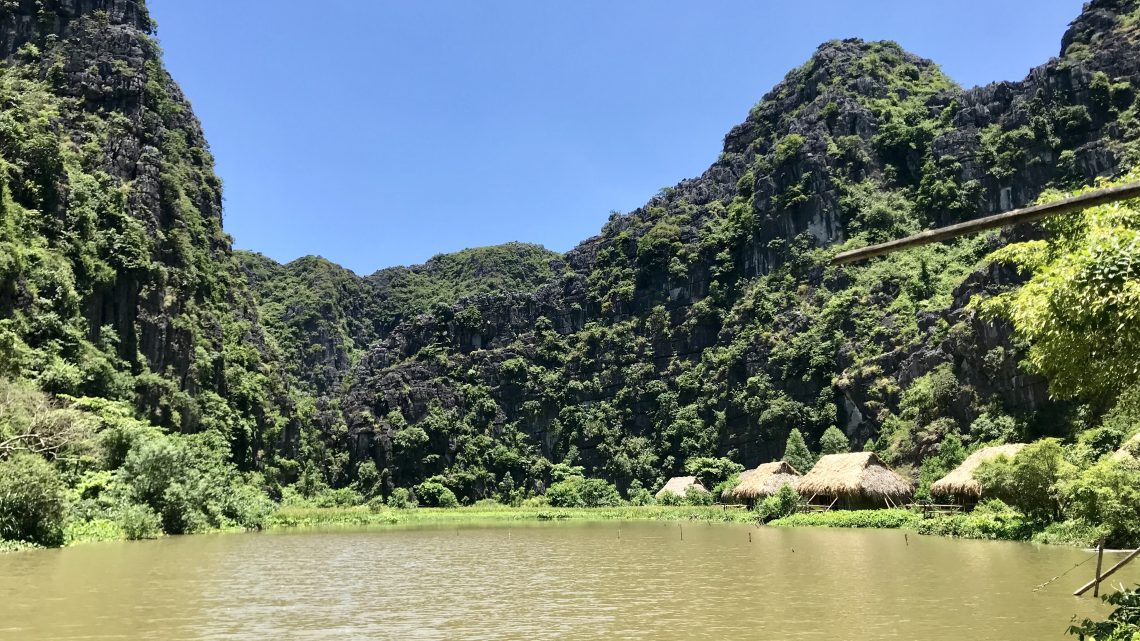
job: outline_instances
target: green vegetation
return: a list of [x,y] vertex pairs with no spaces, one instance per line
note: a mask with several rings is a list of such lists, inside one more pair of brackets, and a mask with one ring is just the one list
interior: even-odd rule
[[[1026,364],[1049,378],[1051,393],[1062,398],[1083,398],[1093,402],[1109,403],[1130,387],[1140,383],[1140,373],[1134,364],[1140,360],[1140,229],[1139,203],[1131,202],[1090,208],[1076,215],[1056,217],[1046,222],[1050,239],[1008,245],[994,255],[995,260],[1011,263],[1030,276],[1028,284],[986,302],[983,308],[992,314],[1006,316],[1013,322],[1020,338],[1029,345]],[[1140,172],[1122,178],[1122,183],[1140,179]],[[1065,196],[1055,192],[1042,199],[1047,202]]]
[[840,510],[828,512],[796,514],[772,521],[770,525],[778,527],[821,527],[844,528],[913,529],[922,521],[922,516],[915,512],[903,509],[884,509],[880,510],[848,511]]
[[[935,66],[888,42],[835,41],[786,77],[728,138],[720,161],[702,177],[665,190],[630,215],[613,214],[599,235],[566,256],[518,243],[437,256],[423,266],[388,269],[363,278],[318,257],[281,265],[257,255],[233,251],[221,225],[221,188],[203,134],[142,23],[108,31],[106,14],[77,15],[66,39],[50,31],[64,23],[10,5],[27,20],[30,39],[0,65],[0,472],[0,535],[5,548],[231,529],[331,518],[383,523],[487,513],[567,514],[702,514],[746,466],[781,458],[806,473],[821,455],[869,448],[919,483],[918,500],[930,500],[929,485],[982,444],[1032,442],[1022,455],[979,470],[989,502],[974,513],[914,523],[910,512],[799,516],[789,487],[760,504],[761,516],[779,522],[892,526],[958,536],[1136,543],[1136,466],[1109,458],[1140,425],[1140,211],[1136,202],[1100,207],[1044,224],[1045,237],[1006,246],[997,234],[915,249],[843,269],[828,264],[834,253],[1008,206],[1047,187],[1078,188],[1094,173],[1128,175],[1140,138],[1135,92],[1110,69],[1087,67],[1087,92],[1027,84],[1004,86],[1017,110],[989,109],[984,126],[964,125],[978,105]],[[1112,63],[1114,47],[1136,35],[1132,13],[1094,37],[1075,38],[1053,68]],[[654,507],[653,490],[685,470],[714,492],[666,496]],[[71,68],[88,68],[84,87],[122,87],[116,95],[93,96],[68,85]],[[130,41],[122,57],[100,44],[111,31]],[[1055,399],[1043,400],[1031,387],[1044,379]]]
[[833,454],[846,453],[850,451],[850,444],[849,440],[845,434],[835,426],[831,426],[821,435],[819,444],[821,456]]
[[758,517],[761,521],[768,521],[790,517],[798,512],[803,502],[798,492],[789,485],[785,484],[773,495],[765,498],[756,509]]
[[59,545],[63,540],[63,528],[65,512],[64,484],[58,472],[44,459],[34,455],[20,454],[0,462],[0,539],[19,541],[41,545]]
[[809,472],[816,462],[816,458],[810,451],[807,446],[803,436],[799,429],[793,428],[790,432],[786,443],[784,455],[782,460],[786,462],[802,474]]
[[362,508],[284,508],[271,517],[267,526],[273,528],[329,527],[338,526],[406,526],[425,525],[458,526],[470,524],[505,522],[581,520],[590,521],[686,521],[740,523],[755,523],[755,514],[744,510],[726,510],[720,506],[631,506],[592,508],[516,507],[494,505],[464,507],[453,509],[422,508],[414,510],[391,510],[373,511]]
[[1132,588],[1106,595],[1101,598],[1115,609],[1104,621],[1094,621],[1087,619],[1074,623],[1067,632],[1071,635],[1076,636],[1083,641],[1087,639],[1091,641],[1133,641],[1140,636],[1140,589]]

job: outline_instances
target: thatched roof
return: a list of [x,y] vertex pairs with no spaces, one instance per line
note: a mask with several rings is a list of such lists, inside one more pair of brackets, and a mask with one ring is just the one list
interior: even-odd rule
[[852,453],[824,455],[806,476],[801,477],[797,488],[803,497],[826,496],[851,498],[860,496],[875,500],[895,500],[911,496],[913,492],[913,485],[888,468],[874,452]]
[[1024,444],[1009,444],[999,446],[987,447],[975,452],[965,459],[963,463],[943,478],[931,485],[931,495],[946,495],[980,497],[982,488],[979,482],[974,479],[974,472],[984,463],[1002,457],[1012,458],[1024,448]]
[[735,487],[727,489],[722,493],[722,499],[726,500],[747,501],[762,498],[776,494],[783,485],[787,484],[796,487],[802,475],[785,461],[764,464],[742,473],[739,482]]
[[1113,454],[1113,458],[1117,460],[1126,460],[1131,459],[1140,461],[1140,432],[1126,441],[1120,449]]
[[666,493],[672,493],[682,497],[686,496],[686,492],[690,487],[694,487],[701,491],[708,492],[708,490],[697,480],[695,476],[685,476],[683,477],[672,477],[657,493],[655,497],[659,499]]

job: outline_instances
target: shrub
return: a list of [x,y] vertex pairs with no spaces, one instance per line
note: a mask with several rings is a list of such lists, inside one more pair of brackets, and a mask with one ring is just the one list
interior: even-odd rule
[[642,485],[641,481],[635,479],[631,484],[628,491],[628,495],[629,503],[634,506],[641,506],[652,505],[656,502],[651,492]]
[[710,492],[694,486],[689,486],[685,492],[684,503],[688,505],[699,506],[712,505],[714,501],[714,497]]
[[369,500],[367,503],[368,510],[373,513],[381,513],[390,509],[390,507],[386,501],[382,496],[376,496]]
[[548,501],[550,506],[557,507],[584,507],[585,505],[580,493],[581,477],[571,477],[571,478],[553,483],[547,490],[545,496]]
[[1045,529],[1034,534],[1032,540],[1037,543],[1056,545],[1064,545],[1086,547],[1092,547],[1099,541],[1101,534],[1099,529],[1081,520],[1068,520],[1050,524],[1044,528]]
[[1007,540],[1025,540],[1031,536],[1033,529],[1025,520],[1023,515],[1003,502],[995,499],[982,503],[973,513],[942,516],[919,522],[916,527],[918,533],[974,539]]
[[550,505],[556,507],[613,507],[622,504],[621,498],[616,487],[610,483],[601,479],[587,479],[580,476],[572,476],[551,485],[548,489],[546,495]]
[[722,497],[726,491],[732,490],[740,484],[740,474],[734,474],[712,487],[711,492],[713,498]]
[[104,518],[69,522],[65,528],[65,544],[69,545],[84,542],[96,542],[120,540],[126,538],[123,529],[120,524],[113,520]]
[[65,487],[60,475],[53,465],[38,455],[17,454],[5,461],[0,461],[0,539],[23,541],[45,546],[57,546],[64,542],[63,526],[66,510]]
[[229,491],[224,493],[221,502],[221,513],[224,518],[247,530],[261,530],[277,507],[259,487],[239,479],[234,479],[230,486]]
[[1043,523],[1057,520],[1060,515],[1060,489],[1057,483],[1071,473],[1071,466],[1064,461],[1062,448],[1056,439],[1045,439],[1027,446],[1011,460],[1005,457],[983,463],[975,473],[975,477],[982,486],[984,495],[1001,499],[1017,509],[1032,521]]
[[156,509],[161,509],[163,498],[176,476],[185,472],[186,464],[185,455],[173,440],[165,437],[145,438],[129,450],[119,471],[124,482],[131,487],[136,498]]
[[684,504],[684,497],[681,496],[673,492],[669,491],[662,494],[656,499],[658,504],[664,506],[678,506]]
[[1128,589],[1101,597],[1106,603],[1116,607],[1105,621],[1096,622],[1085,619],[1069,628],[1068,633],[1081,638],[1108,641],[1128,641],[1140,638],[1140,589]]
[[1110,458],[1100,462],[1082,473],[1076,478],[1061,485],[1066,504],[1066,515],[1096,526],[1100,534],[1110,545],[1131,547],[1140,543],[1140,472],[1134,465]]
[[432,507],[451,508],[458,507],[459,504],[455,494],[440,481],[439,477],[432,477],[415,487],[415,493],[419,502],[426,506]]
[[582,482],[580,492],[583,504],[587,507],[615,507],[621,505],[622,501],[619,493],[617,489],[613,484],[601,479],[587,479]]
[[522,502],[521,506],[525,508],[547,507],[551,505],[547,496],[536,496],[527,499]]
[[339,489],[328,489],[321,492],[311,499],[312,503],[317,507],[326,508],[345,508],[358,506],[364,503],[364,498],[359,492],[352,488],[341,488]]
[[149,506],[132,503],[119,507],[116,521],[121,528],[125,538],[132,540],[155,539],[162,535],[161,518]]
[[923,519],[920,514],[907,510],[899,509],[885,509],[884,510],[840,511],[797,514],[773,521],[770,525],[792,527],[870,528],[891,529],[912,528]]
[[405,488],[395,488],[388,498],[386,503],[387,507],[398,509],[413,509],[419,506],[411,491]]
[[801,505],[801,498],[796,490],[787,484],[783,484],[777,493],[765,498],[757,508],[758,515],[765,521],[787,517],[796,513]]
[[938,453],[923,460],[919,473],[919,482],[916,494],[916,499],[921,502],[931,500],[930,487],[938,480],[944,477],[952,470],[962,463],[965,457],[965,451],[960,438],[956,432],[950,431],[943,439],[939,446]]

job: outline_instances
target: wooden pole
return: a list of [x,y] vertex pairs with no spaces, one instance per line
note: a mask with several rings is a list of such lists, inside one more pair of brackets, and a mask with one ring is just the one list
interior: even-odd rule
[[1007,212],[924,232],[893,241],[840,253],[832,259],[831,265],[841,265],[891,253],[904,249],[930,244],[982,231],[1038,221],[1050,216],[1070,213],[1094,206],[1140,197],[1140,182],[1093,191],[1050,203]]
[[[1130,562],[1140,555],[1140,547],[1112,567],[1100,575],[1100,582],[1113,574],[1122,567]],[[1074,596],[1081,596],[1099,582],[1095,580],[1086,584],[1073,593]]]
[[1102,579],[1102,566],[1104,547],[1104,539],[1102,538],[1098,543],[1097,562],[1095,574],[1093,593],[1094,598],[1099,596],[1099,586]]

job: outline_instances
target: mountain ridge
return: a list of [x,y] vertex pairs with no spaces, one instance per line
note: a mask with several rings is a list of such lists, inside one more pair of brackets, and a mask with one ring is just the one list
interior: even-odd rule
[[349,486],[384,496],[434,478],[469,502],[511,490],[541,495],[561,463],[615,483],[623,491],[658,484],[694,458],[724,455],[747,465],[778,457],[793,427],[815,442],[831,424],[899,466],[919,466],[952,433],[966,440],[1064,435],[1081,407],[1047,398],[1048,380],[1020,369],[1024,353],[1008,322],[980,317],[968,302],[1013,288],[1025,277],[985,258],[1008,241],[1041,233],[1037,228],[929,247],[843,271],[827,266],[832,253],[852,247],[1027,204],[1052,187],[1079,187],[1137,164],[1138,9],[1136,0],[1093,0],[1064,34],[1061,55],[1031,70],[1023,80],[962,89],[931,63],[890,42],[829,41],[770,90],[724,138],[721,155],[698,177],[678,182],[561,255],[524,242],[439,255],[421,266],[387,269],[362,277],[318,256],[282,264],[233,247],[222,227],[221,187],[200,123],[162,62],[145,3],[122,0],[21,0],[0,4],[2,194],[0,206],[0,375],[24,379],[57,397],[108,399],[131,404],[140,418],[173,434],[218,436],[238,470],[255,475],[271,495]]

